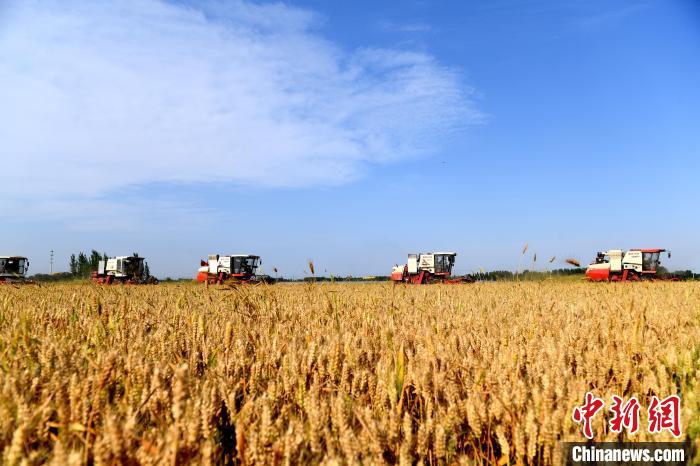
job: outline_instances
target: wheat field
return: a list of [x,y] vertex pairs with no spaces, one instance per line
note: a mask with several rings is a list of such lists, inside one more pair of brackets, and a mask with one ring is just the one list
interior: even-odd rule
[[[231,288],[178,285],[102,287],[88,284],[0,287],[0,450],[3,464],[317,464],[560,464],[559,440],[583,440],[580,427],[570,415],[589,390],[608,401],[612,395],[636,396],[645,408],[651,395],[681,394],[683,436],[698,444],[700,434],[700,283],[591,284],[546,282],[534,283],[503,282],[453,286],[394,286],[390,284],[288,284]],[[595,417],[596,440],[618,440],[607,428],[607,414]],[[651,435],[643,427],[634,440],[669,440],[671,434]]]

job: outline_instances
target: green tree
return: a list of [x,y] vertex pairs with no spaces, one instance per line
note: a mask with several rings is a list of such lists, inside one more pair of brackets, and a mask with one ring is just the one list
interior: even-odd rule
[[90,271],[90,266],[88,257],[82,252],[79,252],[77,260],[77,267],[78,275],[82,278],[88,278]]
[[78,262],[77,262],[75,254],[71,254],[70,258],[69,267],[70,272],[73,276],[77,275],[78,271]]

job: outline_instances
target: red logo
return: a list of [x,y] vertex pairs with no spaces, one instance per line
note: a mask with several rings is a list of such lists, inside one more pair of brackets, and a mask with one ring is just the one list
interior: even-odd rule
[[[656,396],[651,396],[651,403],[648,409],[648,432],[653,434],[660,433],[665,430],[671,433],[677,438],[681,437],[680,410],[680,396],[672,395],[661,400]],[[639,416],[641,405],[635,396],[625,402],[620,396],[613,395],[610,410],[613,414],[609,422],[611,432],[621,433],[625,428],[631,436],[639,431]],[[592,420],[597,413],[605,406],[605,402],[600,398],[595,397],[592,393],[587,391],[583,405],[575,407],[572,414],[573,421],[582,425],[583,435],[589,439],[593,439]]]
[[623,403],[623,399],[613,394],[613,403],[610,410],[613,412],[614,416],[609,422],[611,431],[618,433],[622,432],[623,428],[626,428],[630,434],[635,434],[639,428],[639,417],[640,405],[637,399],[633,397],[625,403]]
[[596,397],[588,391],[585,396],[585,401],[583,405],[575,408],[572,415],[573,421],[579,424],[583,422],[583,434],[589,439],[593,439],[594,436],[592,430],[591,423],[592,419],[599,410],[602,409],[605,403],[602,399]]
[[657,396],[652,396],[651,404],[648,409],[649,425],[647,430],[651,433],[659,433],[664,430],[668,430],[677,438],[681,436],[680,419],[680,398],[676,395],[672,395],[660,401]]

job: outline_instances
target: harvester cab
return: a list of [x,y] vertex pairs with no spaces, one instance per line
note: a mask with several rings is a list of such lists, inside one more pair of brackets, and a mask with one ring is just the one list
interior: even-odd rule
[[26,276],[29,266],[29,262],[26,257],[18,256],[0,256],[0,283],[23,283],[27,282]]
[[672,254],[664,249],[653,248],[651,249],[632,249],[625,252],[619,249],[615,249],[597,253],[596,260],[590,264],[586,270],[586,275],[589,280],[594,281],[637,281],[656,278],[660,263],[660,259],[661,253],[666,252],[668,257]]
[[416,284],[433,283],[461,283],[467,281],[465,277],[452,278],[451,275],[457,253],[452,252],[436,252],[432,253],[427,253],[409,254],[407,263],[401,266],[394,266],[390,278],[396,283],[400,282]]
[[145,258],[136,256],[118,256],[104,260],[98,262],[98,270],[93,272],[91,277],[94,282],[104,284],[120,283],[131,284],[138,284],[153,283],[157,281],[146,273],[146,265]]
[[259,267],[262,263],[260,257],[256,255],[246,254],[221,255],[215,254],[210,254],[207,261],[201,261],[201,266],[198,271],[197,281],[213,284],[221,284],[226,282],[247,283],[269,282],[272,280],[266,275],[258,275],[258,271]]

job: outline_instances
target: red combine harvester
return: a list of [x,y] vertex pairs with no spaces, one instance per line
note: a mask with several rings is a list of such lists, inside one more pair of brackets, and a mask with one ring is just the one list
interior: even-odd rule
[[92,281],[99,284],[156,284],[158,279],[147,274],[145,258],[136,256],[117,256],[119,257],[110,258],[105,261],[103,260],[98,262],[98,270],[92,272],[91,277]]
[[[597,254],[596,260],[590,264],[586,270],[586,277],[591,281],[631,281],[652,280],[657,278],[657,270],[660,264],[660,254],[667,251],[665,249],[653,248],[651,249],[632,249],[626,252],[618,249],[599,252]],[[669,250],[668,256],[670,259],[671,255]]]
[[26,278],[29,266],[29,262],[27,258],[22,256],[0,256],[0,284],[34,284],[35,282]]
[[267,275],[257,275],[258,268],[262,263],[259,256],[245,254],[221,256],[217,254],[208,255],[208,261],[201,260],[196,281],[203,283],[215,284],[236,283],[246,284],[267,283],[274,283],[274,279]]
[[390,278],[395,283],[424,284],[434,283],[453,284],[469,283],[474,281],[471,277],[467,276],[459,277],[452,277],[451,274],[457,253],[451,252],[436,252],[434,253],[427,253],[409,254],[407,264],[394,266]]

